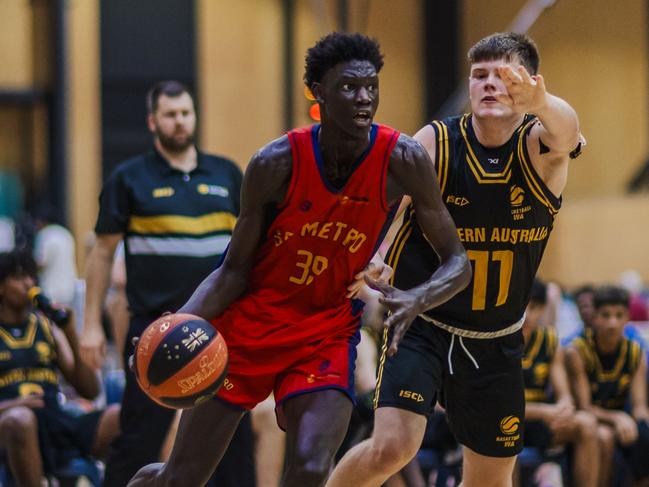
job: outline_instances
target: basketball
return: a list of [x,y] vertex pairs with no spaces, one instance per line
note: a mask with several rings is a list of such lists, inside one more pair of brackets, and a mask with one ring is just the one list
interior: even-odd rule
[[224,381],[227,373],[228,357],[227,347],[223,338],[210,323],[197,316],[189,314],[170,314],[160,317],[149,325],[141,335],[135,351],[134,364],[135,374],[139,385],[146,394],[157,403],[163,406],[176,409],[190,408],[212,397]]

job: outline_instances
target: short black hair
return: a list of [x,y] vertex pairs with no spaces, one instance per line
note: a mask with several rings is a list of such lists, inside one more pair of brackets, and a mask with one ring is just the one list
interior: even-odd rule
[[574,300],[577,300],[581,295],[586,294],[594,294],[595,290],[595,286],[588,284],[586,284],[579,287],[575,290],[573,291],[572,295]]
[[158,101],[161,96],[164,95],[168,97],[177,97],[185,93],[189,94],[193,102],[194,98],[192,92],[186,85],[176,80],[167,80],[158,82],[151,87],[148,92],[146,97],[146,101],[148,113],[155,113],[158,107]]
[[608,305],[621,305],[628,309],[630,301],[630,296],[628,291],[620,287],[614,286],[602,286],[595,290],[593,298],[595,311],[601,307]]
[[484,61],[491,61],[500,59],[504,59],[510,63],[516,56],[531,75],[537,74],[540,62],[539,54],[536,45],[532,39],[524,35],[512,32],[507,32],[503,33],[495,33],[480,40],[468,50],[468,59],[471,64]]
[[358,33],[333,32],[321,38],[313,47],[307,50],[305,61],[305,73],[303,78],[306,86],[310,88],[314,82],[320,82],[327,71],[340,63],[355,60],[368,61],[372,63],[378,73],[383,65],[383,55],[380,50],[380,46],[377,40]]
[[34,278],[37,276],[37,267],[34,259],[30,252],[26,249],[20,249],[8,252],[0,253],[0,283],[4,282],[8,277],[24,275],[26,274]]
[[547,286],[545,282],[538,278],[535,278],[532,284],[530,295],[530,302],[539,304],[544,305],[547,303]]

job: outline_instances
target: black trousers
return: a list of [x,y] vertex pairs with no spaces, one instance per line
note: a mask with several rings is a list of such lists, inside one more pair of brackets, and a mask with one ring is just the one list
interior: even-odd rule
[[[125,372],[126,384],[121,406],[120,420],[121,432],[111,445],[107,459],[104,487],[124,487],[140,468],[150,463],[158,462],[161,449],[176,411],[161,406],[149,399],[138,385],[133,372],[127,368]],[[207,485],[215,487],[255,487],[256,483],[254,464],[254,441],[249,414],[245,414],[229,447],[212,477]],[[152,316],[132,316],[124,349],[124,364],[128,363],[128,357],[133,354],[134,348],[130,340],[135,336],[139,336],[149,323],[159,315]]]

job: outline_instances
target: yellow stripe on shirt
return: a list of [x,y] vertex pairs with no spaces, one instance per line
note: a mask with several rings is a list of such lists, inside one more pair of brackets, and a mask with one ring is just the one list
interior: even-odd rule
[[132,216],[129,223],[129,231],[141,234],[178,234],[201,235],[213,232],[222,231],[232,231],[236,222],[236,218],[233,214],[226,212],[216,212],[198,217],[194,217],[177,215],[164,215],[147,217],[139,216]]

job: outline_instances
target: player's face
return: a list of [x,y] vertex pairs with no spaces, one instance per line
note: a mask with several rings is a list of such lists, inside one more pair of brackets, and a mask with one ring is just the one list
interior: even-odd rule
[[595,311],[594,318],[594,326],[598,337],[608,340],[618,340],[623,334],[624,325],[628,322],[628,310],[625,306],[616,304],[602,305]]
[[530,301],[526,309],[525,316],[524,327],[531,329],[535,328],[539,325],[541,317],[543,314],[545,307],[542,303],[534,302]]
[[369,133],[379,102],[379,79],[374,65],[368,61],[354,60],[347,62],[340,63],[327,72],[320,83],[315,83],[312,89],[320,105],[322,123],[335,126],[340,130],[354,137],[366,137]]
[[472,63],[470,71],[470,99],[472,112],[479,118],[506,118],[516,116],[512,109],[497,100],[496,95],[507,95],[507,89],[498,72],[497,67],[504,65],[508,65],[515,69],[521,64],[516,60],[506,61],[503,59]]
[[195,137],[196,117],[194,106],[191,96],[187,93],[183,93],[176,97],[169,97],[165,95],[161,95],[158,100],[158,106],[156,112],[149,115],[149,128],[151,132],[155,134],[164,148],[172,152],[181,152],[193,145]]
[[3,305],[15,309],[26,308],[29,304],[29,289],[35,285],[35,281],[33,277],[27,274],[19,274],[17,275],[8,276],[0,286],[0,294]]
[[593,292],[583,292],[577,296],[576,301],[577,308],[580,316],[585,326],[589,327],[592,326],[594,314],[595,312],[593,300]]

